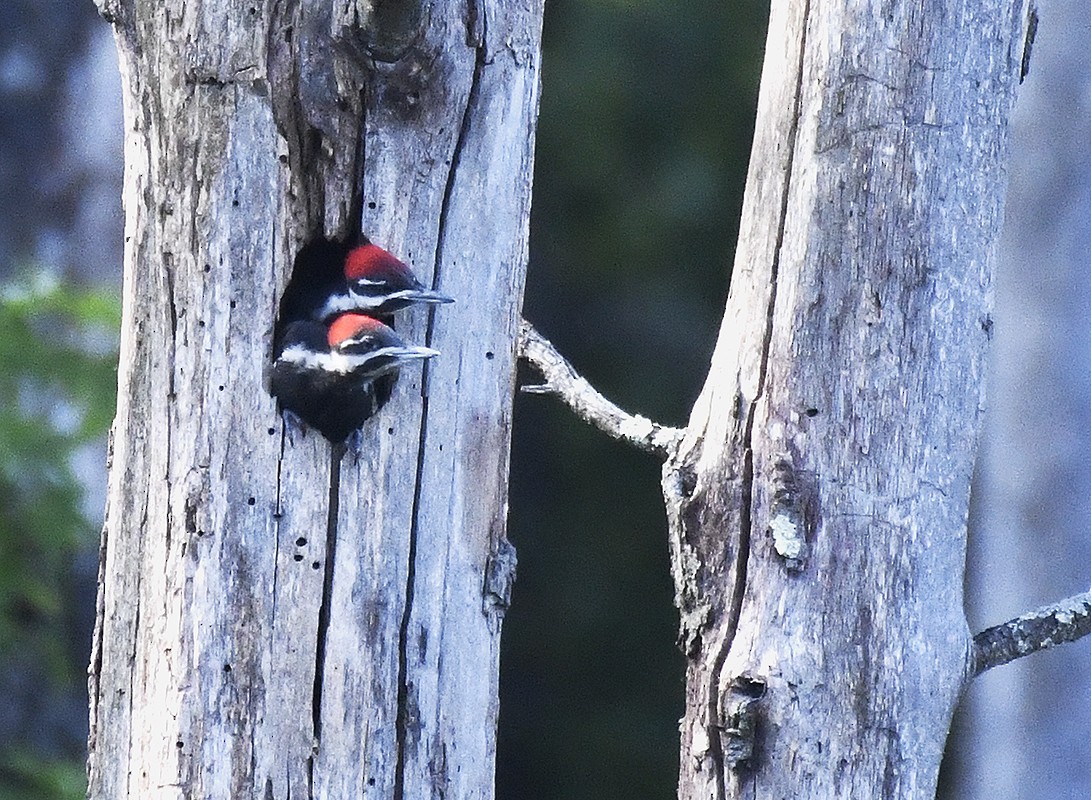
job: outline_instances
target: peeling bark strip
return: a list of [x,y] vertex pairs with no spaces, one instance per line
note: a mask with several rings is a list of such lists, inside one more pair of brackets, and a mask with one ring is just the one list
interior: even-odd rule
[[[310,0],[165,4],[136,0],[100,0],[117,33],[126,106],[126,258],[120,383],[91,675],[90,797],[99,799],[156,797],[289,798],[492,797],[500,622],[510,594],[515,559],[504,534],[516,336],[525,265],[538,83],[541,2],[363,3]],[[337,458],[318,434],[287,436],[264,385],[276,305],[300,245],[314,235],[342,236],[357,228],[360,214],[366,232],[459,300],[439,317],[417,308],[398,317],[399,333],[443,351],[422,378],[406,372],[383,410],[367,423],[360,452]]]

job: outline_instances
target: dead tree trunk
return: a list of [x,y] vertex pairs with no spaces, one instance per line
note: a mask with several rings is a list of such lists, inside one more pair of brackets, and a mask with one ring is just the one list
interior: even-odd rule
[[[122,350],[96,633],[91,670],[90,796],[94,798],[492,797],[498,644],[515,560],[505,536],[507,466],[517,327],[524,275],[538,81],[541,2],[391,3],[235,0],[174,5],[132,0],[99,0],[118,37],[126,107],[126,251]],[[365,231],[459,301],[439,316],[411,310],[398,321],[405,338],[443,351],[425,373],[403,373],[390,403],[366,425],[361,453],[336,462],[318,435],[287,437],[264,384],[277,301],[297,250],[309,237],[354,232],[360,205]]]
[[972,671],[971,644],[962,605],[966,515],[982,399],[983,359],[990,333],[990,290],[1005,191],[1007,120],[1026,55],[1027,4],[893,2],[879,7],[822,0],[774,1],[752,159],[731,292],[711,371],[679,449],[666,465],[665,480],[684,644],[689,660],[679,796],[688,800],[734,796],[931,798],[952,711]]

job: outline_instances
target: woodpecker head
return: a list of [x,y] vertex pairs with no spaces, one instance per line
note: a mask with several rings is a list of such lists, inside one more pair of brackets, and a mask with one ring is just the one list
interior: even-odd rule
[[296,256],[291,278],[281,299],[278,318],[277,345],[283,342],[289,323],[299,320],[326,322],[345,312],[360,312],[374,316],[388,315],[414,303],[449,303],[453,298],[427,288],[417,279],[406,265],[390,253],[372,243],[365,237],[360,237],[360,244],[352,246],[341,241],[320,237],[307,243]]
[[327,334],[327,342],[331,356],[344,358],[352,366],[351,370],[354,375],[371,380],[396,370],[409,361],[431,358],[440,353],[432,348],[407,344],[392,328],[367,315],[356,313],[340,314],[330,325]]
[[414,303],[453,303],[453,298],[424,286],[404,263],[387,251],[363,237],[362,243],[350,250],[344,260],[344,276],[356,305],[355,309],[372,313],[390,313]]
[[388,326],[363,314],[347,313],[337,316],[329,326],[312,320],[297,320],[286,325],[271,373],[271,390],[280,402],[281,408],[301,419],[334,443],[342,442],[383,406],[390,396],[396,371],[404,364],[438,355],[435,349],[408,345]]

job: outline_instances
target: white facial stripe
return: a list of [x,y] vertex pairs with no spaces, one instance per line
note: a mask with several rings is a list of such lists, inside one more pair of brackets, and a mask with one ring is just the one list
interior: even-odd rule
[[405,289],[395,292],[389,292],[376,296],[365,294],[358,295],[368,302],[379,302],[392,299],[398,299],[417,294],[419,290],[413,289]]
[[375,296],[359,293],[353,290],[348,298],[350,302],[347,307],[339,310],[368,310],[380,307],[384,303],[392,296],[384,294]]
[[[450,299],[433,290],[413,288],[375,295],[371,295],[360,290],[365,287],[352,287],[352,294],[358,300],[355,304],[355,309],[372,309],[377,308],[388,302],[406,299],[428,302],[449,302]],[[337,310],[348,310],[343,308]]]
[[364,355],[348,354],[340,352],[316,352],[301,345],[294,345],[282,351],[279,359],[306,369],[317,369],[327,373],[347,374],[364,365],[373,354]]
[[283,350],[278,359],[306,369],[316,369],[329,373],[344,375],[357,371],[373,360],[385,357],[400,358],[424,358],[438,355],[438,351],[427,348],[419,348],[412,350],[400,347],[387,347],[361,354],[347,353],[336,350],[332,352],[314,352],[300,345],[294,345]]
[[335,294],[328,297],[326,301],[321,308],[319,314],[320,318],[326,318],[346,311],[350,311],[359,308],[359,302],[350,294]]

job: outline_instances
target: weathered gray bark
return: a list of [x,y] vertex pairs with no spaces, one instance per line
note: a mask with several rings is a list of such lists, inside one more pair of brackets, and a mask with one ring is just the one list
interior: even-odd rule
[[678,797],[931,798],[952,710],[968,678],[970,640],[962,606],[966,514],[981,404],[983,358],[990,332],[990,289],[1006,181],[1007,120],[1025,56],[1026,2],[983,2],[853,4],[834,0],[774,0],[748,186],[731,294],[710,374],[679,451],[666,465],[664,479],[688,671]]
[[[95,798],[492,797],[499,631],[515,562],[504,534],[514,352],[526,256],[534,123],[537,111],[541,2],[392,3],[230,0],[176,5],[134,0],[100,0],[118,35],[126,108],[126,253],[120,382],[91,676],[90,795]],[[333,464],[328,444],[316,435],[287,437],[264,383],[275,309],[296,249],[312,235],[351,232],[362,167],[363,229],[460,302],[437,313],[404,311],[397,322],[405,338],[443,351],[425,373],[407,369],[387,407],[367,424],[361,453]]]

